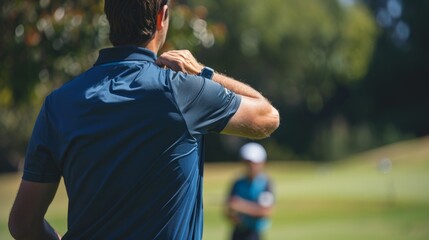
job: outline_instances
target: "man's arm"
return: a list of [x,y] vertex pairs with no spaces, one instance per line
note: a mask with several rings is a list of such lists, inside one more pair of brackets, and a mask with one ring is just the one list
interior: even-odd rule
[[38,239],[42,240],[61,239],[59,235],[44,219],[46,212],[56,193],[59,183],[39,183],[22,180],[21,184],[10,214],[9,221],[9,230],[12,236],[16,239]]
[[268,206],[263,206],[257,203],[249,201],[246,200],[236,196],[234,196],[229,200],[228,205],[231,210],[245,214],[254,217],[267,217],[271,215],[273,206],[272,205]]
[[241,95],[241,103],[239,108],[223,130],[222,133],[226,134],[246,137],[256,139],[260,139],[268,137],[279,127],[279,112],[270,104],[268,100],[257,91],[248,85],[218,73],[214,73],[213,80],[221,84],[221,85],[237,94]]
[[[248,85],[216,72],[213,77],[213,81],[217,82],[226,88],[241,96],[241,104],[237,111],[223,130],[221,133],[256,139],[260,139],[268,137],[278,128],[280,120],[278,111],[270,104],[270,102],[257,91]],[[192,55],[188,50],[176,50],[164,53],[157,59],[157,64],[161,66],[165,66],[176,71],[180,71],[191,74],[199,74],[203,67]]]
[[225,210],[225,215],[228,219],[230,221],[234,224],[236,225],[240,224],[240,220],[237,214],[237,211],[234,211],[230,206],[229,202],[228,202],[226,207]]

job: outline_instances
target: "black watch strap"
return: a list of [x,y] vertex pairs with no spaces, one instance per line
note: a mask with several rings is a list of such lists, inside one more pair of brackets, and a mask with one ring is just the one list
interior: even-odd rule
[[204,77],[208,79],[212,79],[214,74],[214,70],[212,68],[208,67],[204,67],[199,75]]

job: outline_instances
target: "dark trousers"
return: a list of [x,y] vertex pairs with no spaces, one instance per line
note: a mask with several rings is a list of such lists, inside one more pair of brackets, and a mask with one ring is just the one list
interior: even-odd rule
[[260,233],[254,230],[240,228],[236,227],[233,232],[232,236],[232,240],[261,240],[261,238]]

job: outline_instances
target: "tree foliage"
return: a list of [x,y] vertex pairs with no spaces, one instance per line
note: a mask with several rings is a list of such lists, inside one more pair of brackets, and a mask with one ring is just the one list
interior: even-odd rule
[[[261,1],[225,1],[207,1],[200,4],[208,4],[210,9],[209,20],[216,22],[224,22],[227,29],[227,41],[214,47],[214,51],[206,51],[211,54],[218,52],[218,62],[223,63],[222,69],[227,69],[280,99],[285,105],[293,105],[304,103],[312,112],[319,112],[335,90],[337,84],[349,84],[359,80],[366,74],[377,34],[375,22],[367,8],[361,4],[357,4],[350,6],[342,6],[336,0],[324,1],[275,0]],[[202,1],[194,1],[196,5]]]
[[12,158],[17,163],[25,150],[26,142],[33,126],[35,117],[45,96],[54,88],[80,73],[93,63],[99,48],[107,44],[108,26],[102,11],[102,1],[72,1],[44,0],[34,1],[16,0],[16,1],[0,1],[0,23],[1,28],[0,45],[0,148],[0,158]]
[[1,8],[2,35],[0,39],[1,49],[0,53],[4,63],[0,66],[0,72],[2,79],[0,87],[1,95],[0,103],[4,106],[25,103],[46,94],[46,92],[33,92],[39,83],[45,83],[49,82],[57,85],[78,74],[92,64],[99,48],[107,44],[108,32],[108,25],[102,10],[102,1],[65,1],[51,0],[29,1],[18,0],[20,1],[2,1]]

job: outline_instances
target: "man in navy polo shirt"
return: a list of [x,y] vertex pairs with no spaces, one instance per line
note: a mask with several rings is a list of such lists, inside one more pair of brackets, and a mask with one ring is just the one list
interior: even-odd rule
[[202,185],[204,150],[204,135],[211,132],[254,138],[266,138],[279,126],[279,114],[261,94],[247,85],[215,72],[211,69],[200,64],[189,51],[171,51],[156,57],[166,38],[169,21],[167,0],[105,0],[105,12],[110,24],[110,39],[114,47],[102,50],[94,66],[47,96],[37,119],[27,151],[22,181],[9,218],[9,230],[15,239],[60,239],[59,234],[44,220],[44,216],[55,195],[61,176],[64,180],[69,199],[68,218],[68,229],[62,239],[201,239],[203,222],[202,207]]

